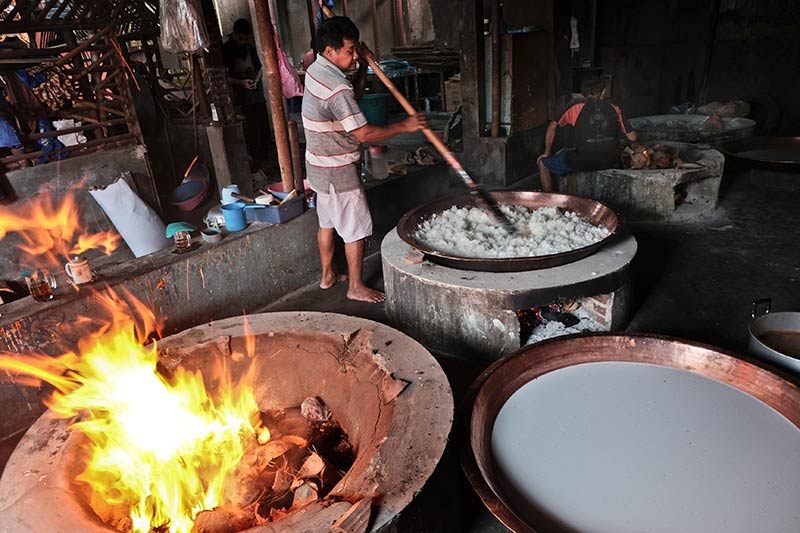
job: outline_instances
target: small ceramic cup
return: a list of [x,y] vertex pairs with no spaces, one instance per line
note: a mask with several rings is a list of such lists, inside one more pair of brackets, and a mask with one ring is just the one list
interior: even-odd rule
[[76,285],[88,283],[92,281],[93,275],[88,259],[74,255],[64,267],[67,275]]

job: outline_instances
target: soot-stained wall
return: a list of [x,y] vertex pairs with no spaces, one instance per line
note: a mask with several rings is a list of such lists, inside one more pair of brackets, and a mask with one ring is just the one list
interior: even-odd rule
[[666,113],[672,105],[699,101],[705,85],[707,101],[749,98],[758,104],[755,110],[768,130],[776,130],[780,133],[796,133],[800,127],[800,105],[795,95],[794,80],[800,59],[800,41],[796,38],[800,25],[800,3],[795,0],[681,0],[655,1],[615,0],[597,3],[597,37],[595,62],[614,77],[612,98],[622,106],[628,116],[636,116]]

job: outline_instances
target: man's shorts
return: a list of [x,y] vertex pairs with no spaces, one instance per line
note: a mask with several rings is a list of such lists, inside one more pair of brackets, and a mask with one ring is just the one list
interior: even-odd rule
[[567,154],[575,150],[572,148],[561,148],[556,154],[542,159],[542,163],[550,172],[552,174],[556,176],[563,176],[574,172],[574,171],[567,162]]
[[372,220],[364,191],[360,188],[356,190],[341,192],[336,192],[332,184],[330,184],[328,194],[317,193],[316,207],[320,228],[328,229],[333,228],[341,236],[345,243],[355,242],[371,235],[373,229]]

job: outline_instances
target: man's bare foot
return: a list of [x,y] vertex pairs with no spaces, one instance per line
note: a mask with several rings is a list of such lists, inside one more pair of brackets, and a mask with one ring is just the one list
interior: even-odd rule
[[335,274],[329,277],[323,277],[319,285],[320,289],[326,289],[330,288],[336,284],[343,281],[347,280],[348,276],[344,274],[335,275]]
[[347,293],[347,298],[351,300],[362,301],[370,303],[378,303],[382,302],[387,298],[383,292],[366,287],[357,289],[349,289]]

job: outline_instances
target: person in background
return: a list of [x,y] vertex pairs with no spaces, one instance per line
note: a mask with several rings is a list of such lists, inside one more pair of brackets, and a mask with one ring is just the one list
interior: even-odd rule
[[[606,91],[604,81],[595,75],[584,79],[581,86],[581,91],[584,97],[571,102],[558,121],[551,121],[546,131],[544,153],[537,159],[542,189],[547,192],[553,190],[552,175],[561,176],[577,171],[587,171],[618,167],[620,163],[619,142],[635,142],[639,138],[636,133],[625,119],[619,107],[603,99]],[[567,128],[575,142],[559,150],[555,155],[551,155],[552,146],[558,128]]]
[[[384,126],[369,125],[358,104],[354,88],[344,73],[356,69],[359,56],[371,58],[372,54],[364,44],[358,45],[359,31],[352,21],[345,17],[331,17],[320,24],[315,40],[317,56],[306,72],[302,112],[306,141],[307,180],[317,195],[316,207],[319,221],[319,228],[317,237],[322,269],[320,287],[326,289],[349,277],[347,299],[378,303],[386,299],[384,294],[365,285],[362,276],[362,269],[365,241],[372,233],[372,220],[364,191],[359,178],[361,151],[360,143],[381,141],[402,133],[416,131],[428,125],[423,115],[414,115],[402,121]],[[344,241],[348,272],[348,276],[337,275],[333,267],[335,237],[337,233]]]
[[255,172],[266,157],[267,151],[266,145],[271,137],[268,124],[268,113],[261,83],[261,65],[256,48],[250,41],[253,26],[245,19],[239,19],[234,22],[232,33],[223,46],[223,57],[233,89],[233,97],[234,103],[245,117],[244,128],[245,137],[251,161],[251,172]]

